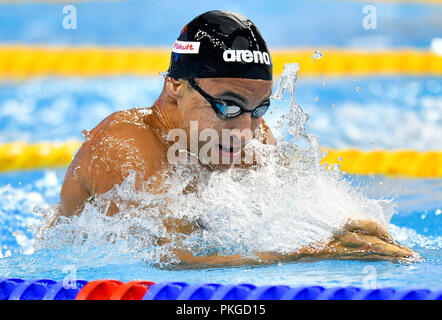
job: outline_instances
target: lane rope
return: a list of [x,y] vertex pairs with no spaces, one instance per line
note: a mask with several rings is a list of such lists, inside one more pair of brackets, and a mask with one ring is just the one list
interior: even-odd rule
[[401,150],[392,151],[386,150],[363,151],[354,149],[352,150],[336,150],[326,149],[327,155],[322,159],[322,163],[328,162],[328,166],[340,165],[341,171],[351,174],[377,174],[389,176],[398,176],[428,178],[442,178],[442,151],[429,151]]
[[0,299],[5,300],[147,300],[438,300],[442,299],[442,290],[433,290],[425,288],[406,288],[402,289],[388,288],[370,289],[354,286],[325,288],[321,286],[312,286],[292,287],[284,285],[272,285],[256,286],[252,284],[231,284],[201,283],[191,284],[184,282],[165,282],[156,284],[150,281],[131,281],[126,283],[116,280],[101,279],[90,282],[83,280],[76,280],[68,285],[63,281],[56,281],[49,279],[39,279],[27,280],[16,278],[0,278]]
[[44,142],[32,144],[28,144],[24,142],[15,142],[3,144],[0,144],[0,171],[7,171],[33,169],[54,168],[65,167],[69,165],[76,150],[81,146],[81,142],[77,141],[67,141],[69,142],[59,143]]
[[[442,151],[388,150],[384,150],[364,151],[355,149],[347,150],[336,150],[325,148],[326,155],[322,160],[322,164],[326,164],[330,168],[339,164],[341,171],[350,174],[377,174],[389,176],[398,176],[428,178],[442,178]],[[0,144],[0,172],[20,170],[67,167],[70,163],[75,152],[81,145],[81,141],[68,141],[63,143],[43,142],[33,144],[29,144],[24,142],[13,142],[4,144]]]
[[[142,75],[156,75],[167,70],[170,59],[170,49],[82,47],[68,48],[24,46],[13,46],[1,45],[0,50],[0,78],[11,79],[24,79],[37,76],[80,76],[84,77],[93,76]],[[362,51],[328,48],[320,50],[324,57],[313,61],[312,56],[315,49],[302,48],[304,49],[272,50],[272,59],[274,66],[274,75],[281,75],[285,62],[296,62],[301,64],[300,76],[316,76],[320,75],[333,76],[342,76],[395,75],[425,75],[442,76],[442,56],[430,51],[422,51],[411,49],[402,49],[387,51]]]

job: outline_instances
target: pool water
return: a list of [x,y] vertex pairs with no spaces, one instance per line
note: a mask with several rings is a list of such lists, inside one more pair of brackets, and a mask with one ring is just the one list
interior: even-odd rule
[[[42,278],[46,277],[58,280],[68,277],[90,280],[101,278],[112,278],[124,281],[143,279],[157,282],[170,281],[236,283],[304,285],[320,284],[325,286],[354,285],[373,287],[415,287],[440,288],[442,275],[442,223],[442,179],[425,179],[391,178],[376,176],[346,176],[351,185],[372,199],[393,199],[397,212],[391,220],[390,232],[397,241],[412,248],[424,257],[423,261],[414,263],[343,261],[327,261],[279,264],[268,266],[205,269],[205,270],[168,270],[157,268],[131,256],[124,251],[115,253],[112,248],[105,245],[76,247],[59,249],[42,249],[35,252],[32,248],[35,231],[41,220],[39,212],[59,201],[59,192],[63,181],[64,169],[1,173],[0,181],[0,277]],[[296,100],[310,116],[307,129],[319,137],[321,145],[334,148],[391,149],[413,148],[419,150],[442,150],[442,144],[442,86],[438,78],[418,77],[397,77],[353,79],[320,77],[299,79],[296,91]],[[21,139],[29,142],[42,141],[64,141],[70,139],[82,139],[81,130],[93,128],[99,121],[113,111],[133,107],[150,106],[161,90],[161,77],[116,77],[112,78],[40,78],[18,83],[4,83],[0,85],[0,143]],[[283,103],[275,102],[265,118],[273,129],[278,117],[285,111]],[[283,134],[274,129],[276,134]]]
[[204,270],[191,270],[171,271],[152,267],[141,261],[132,261],[125,255],[109,257],[105,247],[99,248],[86,248],[67,250],[43,250],[30,254],[26,254],[32,243],[33,233],[28,230],[29,225],[36,224],[40,218],[31,211],[34,205],[43,206],[56,203],[64,172],[49,170],[5,174],[1,174],[0,200],[2,231],[0,238],[2,246],[0,264],[0,277],[43,278],[62,279],[66,277],[73,277],[90,280],[101,278],[111,278],[127,281],[134,279],[148,279],[156,282],[168,281],[238,283],[307,285],[320,284],[326,286],[342,285],[412,287],[440,288],[440,280],[442,276],[441,231],[441,210],[436,208],[441,208],[442,180],[399,179],[375,177],[349,177],[354,184],[362,184],[366,186],[366,192],[375,197],[386,195],[378,189],[388,184],[389,196],[395,195],[399,211],[391,220],[390,231],[395,239],[420,253],[426,259],[417,263],[365,262],[357,261],[330,261],[308,262],[255,267],[217,268]]
[[271,2],[264,0],[246,0],[242,1],[224,0],[194,0],[191,5],[183,6],[181,1],[156,2],[140,0],[127,0],[110,2],[90,1],[75,3],[78,13],[78,28],[74,30],[65,30],[62,25],[63,8],[67,3],[7,3],[3,3],[0,12],[0,42],[36,44],[47,43],[55,45],[83,45],[98,44],[104,46],[158,46],[171,47],[183,25],[198,15],[206,11],[215,9],[239,12],[249,17],[259,28],[270,48],[289,47],[354,47],[374,49],[389,47],[405,47],[428,48],[433,38],[440,37],[440,18],[442,11],[440,4],[427,1],[423,3],[413,2],[376,2],[377,26],[376,32],[361,27],[361,20],[364,16],[362,9],[369,3],[334,0],[299,1],[275,0]]
[[[333,148],[392,149],[442,150],[442,83],[438,77],[371,77],[367,78],[305,77],[300,76],[298,80],[295,95],[296,102],[311,116],[306,129],[320,138],[321,145]],[[24,82],[0,82],[0,143],[19,140],[29,142],[78,140],[83,139],[82,130],[93,128],[105,117],[114,111],[136,107],[150,107],[161,92],[163,82],[160,76],[145,77],[62,78],[34,78]],[[264,118],[273,129],[281,114],[286,111],[284,102],[273,99],[271,108]]]

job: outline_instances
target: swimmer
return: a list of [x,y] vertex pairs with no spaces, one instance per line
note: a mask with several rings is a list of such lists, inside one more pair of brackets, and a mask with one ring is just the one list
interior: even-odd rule
[[[60,196],[59,214],[68,217],[81,214],[86,202],[120,184],[133,171],[140,173],[144,181],[156,177],[156,184],[151,184],[151,192],[156,193],[161,187],[161,176],[170,166],[169,151],[173,142],[165,138],[171,130],[180,130],[190,137],[196,129],[199,135],[207,128],[221,135],[228,128],[229,136],[227,140],[211,146],[208,157],[197,156],[205,144],[198,142],[193,151],[189,141],[182,147],[197,158],[196,165],[215,170],[223,170],[233,165],[251,168],[250,162],[246,162],[245,147],[252,137],[258,139],[265,144],[276,144],[274,136],[262,117],[267,111],[272,90],[272,64],[269,51],[264,40],[254,24],[247,18],[237,13],[214,10],[198,16],[184,27],[172,50],[170,64],[161,94],[152,107],[134,109],[113,113],[85,135],[85,141],[76,154],[67,171]],[[207,256],[194,256],[191,252],[177,249],[175,253],[183,266],[202,267],[273,263],[303,259],[369,259],[400,260],[408,258],[414,254],[411,250],[396,243],[388,233],[384,226],[369,220],[352,220],[347,223],[333,239],[320,249],[315,246],[304,248],[293,253],[283,254],[271,252],[259,252],[256,259],[246,258],[238,255],[226,256],[215,255]],[[168,231],[189,234],[197,230],[198,226],[184,220],[164,221]],[[118,207],[113,201],[107,211],[108,215],[118,214]],[[215,153],[218,158],[231,161],[220,162],[213,161]],[[237,132],[250,132],[248,137]],[[197,129],[192,128],[192,122],[197,124]]]

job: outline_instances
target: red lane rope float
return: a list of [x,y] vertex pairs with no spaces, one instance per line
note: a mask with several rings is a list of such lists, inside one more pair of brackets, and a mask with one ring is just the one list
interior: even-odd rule
[[113,293],[117,290],[119,286],[123,284],[123,282],[116,280],[97,280],[88,283],[78,294],[74,300],[109,300]]
[[96,280],[88,283],[78,294],[74,300],[141,300],[145,295],[151,285],[156,283],[149,281],[136,281],[136,280],[125,283],[117,280]]
[[109,300],[141,300],[149,289],[151,285],[155,284],[154,282],[146,281],[131,281],[119,286],[118,286],[109,298]]

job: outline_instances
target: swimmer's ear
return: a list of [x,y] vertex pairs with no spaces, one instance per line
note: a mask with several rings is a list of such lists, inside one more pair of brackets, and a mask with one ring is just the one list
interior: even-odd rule
[[185,80],[179,79],[174,79],[168,76],[165,81],[165,87],[167,95],[171,98],[175,100],[183,95],[183,91],[188,89],[187,88],[187,84]]

